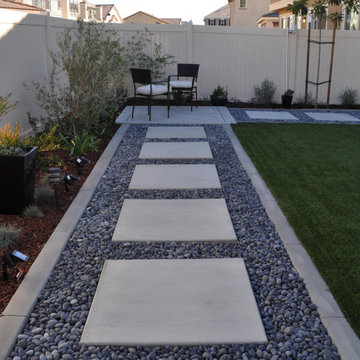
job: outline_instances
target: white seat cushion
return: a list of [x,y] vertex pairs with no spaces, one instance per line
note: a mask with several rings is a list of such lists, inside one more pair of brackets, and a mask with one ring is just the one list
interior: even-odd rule
[[[164,85],[152,85],[152,95],[157,95],[166,94],[168,91],[168,87]],[[150,95],[150,85],[145,85],[147,86],[141,86],[136,89],[136,93],[142,95]]]
[[[186,88],[190,89],[192,86],[192,81],[190,80],[173,80],[175,81],[170,81],[170,86],[174,88]],[[194,82],[194,87],[196,86],[196,82]]]

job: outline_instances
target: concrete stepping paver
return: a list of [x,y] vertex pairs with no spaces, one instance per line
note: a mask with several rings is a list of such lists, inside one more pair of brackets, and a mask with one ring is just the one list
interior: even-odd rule
[[225,258],[223,259],[167,260],[106,260],[81,339],[81,344],[94,345],[176,345],[252,343],[264,343],[267,339],[243,260]]
[[207,142],[172,142],[160,143],[154,142],[156,143],[144,143],[140,152],[139,159],[207,159],[212,158],[211,148]]
[[180,139],[195,138],[206,138],[205,129],[201,126],[196,126],[198,127],[193,126],[189,127],[190,126],[172,126],[174,127],[166,126],[160,126],[158,127],[149,127],[145,137],[151,139],[163,139],[176,138]]
[[224,199],[149,199],[125,199],[119,217],[113,236],[112,241],[121,241],[125,242],[136,241],[157,241],[161,242],[170,241],[236,241],[236,235],[234,231],[227,207]]
[[298,120],[298,118],[293,115],[289,112],[285,111],[257,111],[254,110],[250,111],[245,111],[246,114],[252,119],[260,119],[279,120]]
[[359,121],[360,119],[357,118],[348,114],[343,113],[331,112],[306,112],[304,113],[315,120],[322,121]]
[[221,186],[215,165],[211,164],[178,164],[168,164],[166,165],[136,165],[129,187],[129,189],[192,189],[215,188],[221,188]]

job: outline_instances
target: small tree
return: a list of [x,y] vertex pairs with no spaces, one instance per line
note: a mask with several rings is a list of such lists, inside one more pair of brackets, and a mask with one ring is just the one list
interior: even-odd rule
[[[335,45],[336,31],[338,27],[343,21],[343,16],[342,11],[338,11],[337,9],[346,9],[349,12],[353,11],[358,14],[360,10],[360,0],[316,0],[312,3],[312,9],[310,13],[313,17],[319,19],[319,21],[329,18],[333,25],[332,44],[329,73],[329,77],[327,99],[327,106],[329,106],[331,86],[333,63]],[[296,16],[307,16],[309,9],[308,0],[294,0],[293,4],[289,5],[288,9]],[[332,5],[336,10],[327,15],[327,8]],[[306,82],[305,99],[305,103],[307,96],[307,84]],[[320,50],[319,48],[318,66],[319,68],[320,56]],[[310,39],[310,23],[309,26],[309,35],[308,42]],[[308,62],[309,60],[309,42],[308,44]],[[321,38],[321,28],[320,30],[320,40]],[[308,71],[308,64],[307,66],[307,73]]]

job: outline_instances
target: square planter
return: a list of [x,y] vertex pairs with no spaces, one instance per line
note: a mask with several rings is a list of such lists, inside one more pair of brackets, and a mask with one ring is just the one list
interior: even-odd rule
[[5,214],[21,214],[26,206],[30,205],[34,200],[34,187],[35,181],[36,161],[37,147],[31,147],[25,155],[0,155],[0,213]]

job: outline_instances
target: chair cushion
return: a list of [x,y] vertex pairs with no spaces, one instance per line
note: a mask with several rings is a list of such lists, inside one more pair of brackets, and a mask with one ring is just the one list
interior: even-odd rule
[[[152,85],[152,95],[156,95],[167,94],[168,90],[168,87],[164,85]],[[136,93],[142,95],[150,95],[150,85],[145,85],[147,86],[141,86],[136,89]]]
[[[190,80],[173,80],[175,81],[170,81],[170,86],[174,88],[186,88],[190,89],[192,86],[192,81]],[[196,86],[196,82],[194,82],[194,87]]]

